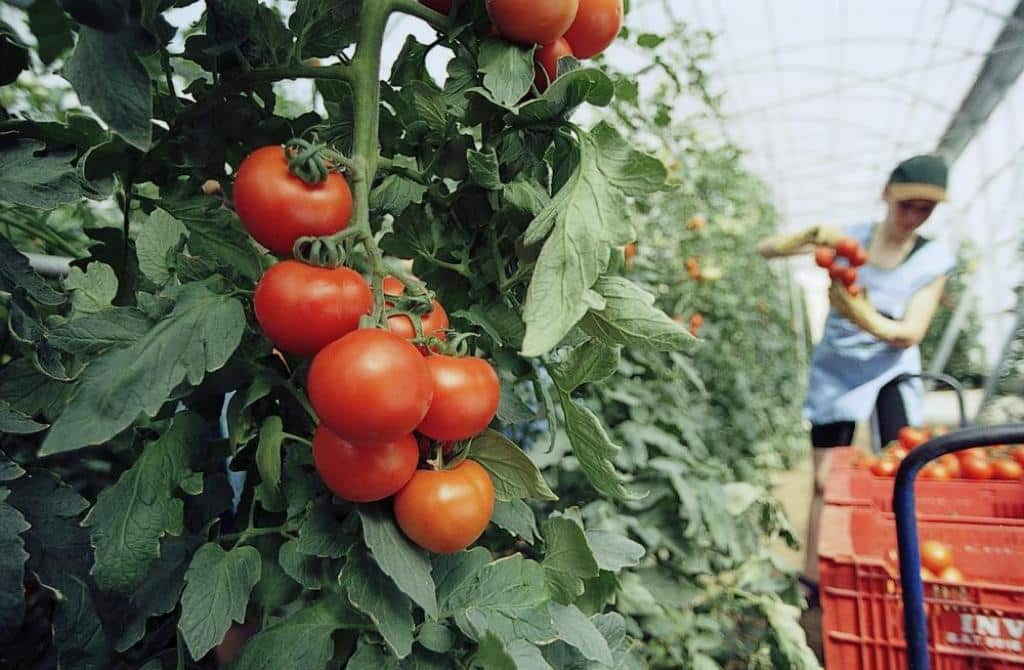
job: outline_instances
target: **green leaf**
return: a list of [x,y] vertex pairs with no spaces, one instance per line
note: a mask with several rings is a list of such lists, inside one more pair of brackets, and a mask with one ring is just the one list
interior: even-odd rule
[[511,109],[523,98],[530,89],[534,78],[533,48],[520,46],[504,40],[488,39],[481,44],[478,60],[478,70],[483,76],[483,85],[490,94],[493,101],[499,105]]
[[477,651],[473,658],[473,666],[487,670],[552,670],[539,649],[534,645],[524,640],[503,640],[492,634],[488,633],[481,638]]
[[[27,257],[22,254],[4,237],[0,235],[0,290],[12,293],[17,289],[24,291],[27,296],[37,303],[49,306],[61,306],[66,300],[65,296],[51,288],[31,267]],[[6,181],[8,174],[4,172]],[[0,171],[4,167],[0,165]]]
[[6,85],[16,81],[22,71],[29,68],[30,62],[27,48],[15,31],[6,23],[0,20],[0,86]]
[[21,477],[25,472],[17,463],[8,457],[0,449],[0,482],[9,481]]
[[413,622],[410,599],[398,589],[394,582],[375,565],[364,552],[352,552],[342,571],[341,581],[353,606],[368,616],[373,621],[391,650],[398,658],[403,658],[411,654],[413,638]]
[[378,646],[370,643],[363,637],[359,641],[356,651],[348,660],[344,670],[399,670],[399,661],[388,654],[385,650]]
[[496,499],[507,501],[523,498],[531,498],[541,500],[557,500],[557,496],[553,493],[535,464],[521,449],[497,431],[489,430],[472,440],[469,451],[470,456],[487,470],[494,484]]
[[260,579],[260,554],[255,548],[248,546],[237,547],[227,552],[216,543],[207,543],[196,552],[185,575],[186,585],[181,597],[181,616],[178,627],[193,659],[200,659],[211,649],[222,641],[232,622],[243,623],[251,589]]
[[547,236],[536,263],[523,312],[526,331],[522,351],[523,356],[538,356],[552,349],[588,311],[605,308],[604,298],[591,288],[609,265],[611,246],[625,244],[636,237],[626,205],[626,196],[644,192],[636,186],[651,185],[656,181],[655,174],[664,178],[664,168],[655,160],[660,172],[651,168],[650,183],[638,175],[628,176],[631,171],[645,173],[646,157],[634,151],[613,131],[605,131],[600,124],[591,134],[577,133],[578,165],[547,207],[536,217],[524,234],[524,243],[531,246]]
[[390,174],[383,179],[372,191],[370,195],[370,204],[371,208],[389,213],[395,216],[399,216],[410,206],[414,204],[422,204],[424,196],[428,190],[427,186],[406,177],[396,174]]
[[[34,140],[16,139],[9,142],[0,143],[0,173],[5,177],[0,182],[0,200],[28,207],[50,210],[68,203],[76,202],[84,196],[83,184],[71,162],[76,158],[75,151],[44,151],[44,144]],[[6,266],[7,259],[6,254],[3,260]]]
[[540,187],[537,183],[518,174],[512,181],[503,185],[502,190],[504,201],[512,207],[531,215],[540,214],[550,202],[550,198],[545,190]]
[[650,33],[644,33],[637,36],[636,41],[638,45],[645,48],[652,49],[664,42],[665,38],[659,35]]
[[591,311],[580,324],[584,331],[610,345],[622,345],[633,348],[648,348],[660,351],[678,351],[690,349],[696,340],[690,333],[654,305],[654,297],[625,278],[608,276],[598,280],[593,289],[604,298],[604,309]]
[[30,527],[20,512],[5,501],[8,494],[8,489],[0,487],[0,642],[7,642],[20,627],[24,614],[24,573],[25,563],[29,556],[24,549],[24,544],[21,534]]
[[330,558],[338,558],[344,555],[347,548],[351,542],[344,534],[337,518],[335,509],[329,499],[320,499],[311,509],[299,528],[299,540],[298,549],[302,554]]
[[455,637],[452,631],[448,627],[434,621],[427,620],[422,624],[415,640],[425,648],[436,653],[445,654],[451,651],[455,643]]
[[142,273],[159,286],[163,286],[170,280],[174,269],[172,260],[184,245],[184,239],[188,234],[188,230],[176,219],[163,209],[157,208],[151,213],[135,239],[136,253]]
[[494,149],[490,148],[485,152],[479,152],[471,150],[467,152],[467,163],[471,179],[480,186],[489,190],[501,190],[503,186],[500,175],[498,159]]
[[210,0],[207,6],[207,33],[212,44],[206,51],[212,54],[227,53],[244,42],[252,29],[258,6],[257,0]]
[[130,425],[140,414],[155,415],[177,386],[184,381],[197,386],[206,374],[223,366],[239,344],[246,322],[242,305],[235,298],[215,294],[203,285],[192,284],[183,287],[173,311],[143,337],[127,347],[109,351],[92,361],[81,376],[67,408],[53,424],[40,451],[41,455],[59,453],[103,442]]
[[61,6],[77,21],[87,26],[110,32],[116,32],[123,26],[128,17],[128,10],[127,3],[122,0],[61,0]]
[[327,57],[335,55],[345,47],[355,42],[359,33],[361,3],[355,0],[299,0],[289,22],[289,27],[298,37],[298,42],[302,45],[301,54],[302,58],[315,57]]
[[587,542],[599,567],[603,570],[616,572],[624,568],[637,566],[645,553],[645,549],[642,545],[614,532],[601,530],[589,530],[585,532]]
[[492,303],[486,305],[474,304],[467,309],[455,312],[452,316],[456,318],[462,318],[483,329],[494,341],[498,346],[518,348],[521,344],[525,329],[518,313],[503,303]]
[[258,446],[256,453],[256,463],[261,479],[259,486],[262,490],[260,495],[263,500],[268,496],[277,497],[280,487],[282,462],[281,457],[281,445],[284,439],[284,433],[282,419],[278,416],[270,416],[265,419],[260,429]]
[[7,401],[0,400],[0,433],[24,435],[33,434],[46,429],[49,425],[37,422],[30,417],[22,413],[11,407]]
[[48,340],[50,344],[64,351],[75,354],[92,356],[112,348],[124,347],[137,341],[147,333],[153,324],[144,314],[135,308],[125,307],[108,308],[98,312],[70,320],[53,327],[49,333]]
[[192,536],[167,538],[162,542],[159,558],[152,564],[144,582],[131,593],[128,607],[122,625],[122,632],[116,643],[116,649],[122,652],[130,648],[145,636],[147,620],[152,617],[162,615],[172,611],[176,607],[184,585],[185,574],[192,554],[200,542],[199,538]]
[[499,405],[497,417],[502,424],[516,424],[534,420],[538,417],[538,412],[532,409],[520,397],[514,386],[504,379],[502,379]]
[[82,27],[73,53],[63,70],[64,77],[71,83],[83,104],[87,105],[129,144],[145,152],[151,143],[152,100],[149,76],[138,58],[131,50],[129,42],[124,35],[104,33],[88,27]]
[[335,561],[328,560],[300,553],[297,540],[289,540],[280,546],[278,554],[278,562],[285,573],[304,588],[311,590],[320,590],[335,584],[340,571],[340,565]]
[[619,350],[596,339],[590,339],[579,346],[574,348],[556,365],[550,371],[557,386],[562,392],[568,394],[585,384],[603,381],[616,372],[619,364]]
[[111,266],[98,262],[91,262],[84,272],[78,267],[72,267],[69,274],[63,281],[64,289],[70,292],[73,311],[75,315],[84,315],[93,314],[110,308],[118,290],[118,282],[116,274]]
[[514,554],[483,566],[453,589],[447,602],[461,631],[469,637],[479,640],[482,635],[492,631],[501,640],[521,639],[539,643],[552,639],[554,631],[547,605],[551,597],[545,585],[545,572],[539,564],[518,554]]
[[578,608],[572,605],[565,606],[552,601],[548,606],[554,625],[561,639],[581,652],[584,657],[592,661],[608,666],[612,665],[614,661],[607,641],[591,620],[586,617]]
[[625,500],[640,499],[646,494],[632,491],[627,488],[624,476],[616,470],[613,461],[621,448],[613,443],[597,416],[589,409],[572,400],[567,394],[559,393],[565,421],[565,430],[581,468],[591,484],[603,494],[613,498]]
[[337,630],[359,628],[365,626],[365,619],[356,613],[339,595],[329,594],[314,604],[303,607],[278,623],[256,634],[243,646],[239,656],[229,668],[233,670],[325,670],[334,653],[333,635]]
[[263,258],[235,215],[223,207],[218,199],[205,197],[179,201],[164,201],[168,214],[188,228],[187,248],[190,255],[216,264],[218,268],[231,268],[236,275],[255,281],[261,277],[264,271]]
[[439,610],[443,618],[452,616],[455,612],[451,598],[462,588],[485,566],[489,564],[492,558],[490,553],[486,548],[478,546],[468,550],[451,554],[434,556],[433,565],[433,575],[436,585],[437,598],[439,605]]
[[607,74],[597,68],[577,68],[559,76],[545,91],[540,97],[525,103],[514,112],[516,122],[523,124],[537,124],[556,121],[569,115],[575,108],[584,103],[599,106],[606,106],[613,99],[614,87]]
[[569,604],[584,592],[583,579],[597,577],[599,570],[598,565],[590,549],[582,528],[572,520],[562,517],[554,517],[546,520],[542,525],[542,532],[545,542],[545,555],[542,563],[546,580],[553,599],[558,603]]
[[183,502],[173,493],[192,472],[189,463],[196,446],[202,443],[208,427],[199,415],[181,412],[175,416],[172,426],[156,441],[148,445],[130,469],[124,472],[116,483],[102,491],[83,523],[90,531],[96,559],[92,573],[98,585],[105,590],[127,593],[138,587],[160,554],[160,539],[166,535],[180,535],[183,530]]
[[434,583],[431,573],[431,564],[424,552],[410,542],[398,528],[390,508],[381,503],[357,506],[362,525],[364,540],[379,568],[392,579],[399,588],[423,609],[427,615],[435,619],[439,615]]
[[786,604],[776,597],[768,596],[760,596],[757,600],[761,607],[768,625],[773,631],[780,652],[789,667],[800,669],[812,669],[818,667],[818,662],[814,653],[807,644],[806,634],[800,623],[800,609],[792,605]]
[[71,21],[66,17],[62,9],[55,0],[34,0],[27,10],[30,30],[36,37],[38,45],[38,54],[43,63],[48,66],[61,56],[74,45]]
[[533,543],[538,534],[535,515],[530,507],[522,500],[517,499],[509,501],[496,500],[492,521],[513,535],[522,539],[529,544]]

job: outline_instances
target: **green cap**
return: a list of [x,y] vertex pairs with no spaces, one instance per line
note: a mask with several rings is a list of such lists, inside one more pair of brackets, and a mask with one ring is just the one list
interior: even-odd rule
[[887,184],[887,191],[898,201],[921,199],[939,202],[947,200],[946,192],[948,173],[948,168],[943,158],[933,155],[918,155],[901,162],[892,173]]

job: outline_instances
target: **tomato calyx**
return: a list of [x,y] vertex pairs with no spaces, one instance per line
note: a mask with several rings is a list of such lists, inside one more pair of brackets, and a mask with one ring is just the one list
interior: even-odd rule
[[328,175],[332,170],[340,168],[351,175],[354,171],[352,162],[341,153],[330,148],[326,144],[313,143],[301,138],[291,138],[285,145],[285,149],[288,160],[290,172],[308,184],[313,185],[321,183],[326,180]]

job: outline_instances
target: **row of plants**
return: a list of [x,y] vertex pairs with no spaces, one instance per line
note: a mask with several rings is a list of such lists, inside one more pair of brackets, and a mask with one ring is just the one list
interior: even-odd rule
[[[789,529],[770,491],[770,473],[793,459],[799,440],[800,359],[784,280],[752,261],[754,240],[776,224],[763,188],[741,169],[735,148],[706,144],[690,121],[674,119],[665,93],[641,95],[633,75],[569,57],[538,71],[535,44],[551,41],[535,13],[501,13],[501,2],[417,3],[410,0],[301,0],[291,9],[254,0],[191,2],[20,1],[9,5],[0,36],[5,66],[0,89],[0,288],[5,319],[0,379],[0,656],[12,667],[113,668],[450,668],[813,667],[798,624],[794,581],[765,548]],[[332,325],[287,299],[261,308],[270,277],[292,262],[364,283],[358,309]],[[705,38],[676,25],[661,36],[623,32],[621,40],[658,66],[672,94],[711,103],[699,65]],[[452,432],[431,367],[448,358],[493,369],[501,400]],[[350,192],[351,211],[332,217],[334,229],[301,229],[284,243],[264,236],[258,221],[277,206],[274,224],[339,178]],[[400,504],[413,482],[479,468],[493,491],[457,510]],[[392,352],[357,350],[352,360],[388,359],[372,403],[342,357],[315,383],[308,373],[367,332]],[[252,208],[235,180],[244,161],[263,147],[276,147],[291,176],[267,171],[256,182],[293,184]],[[428,45],[409,37],[382,82],[381,49],[388,20],[399,13],[427,21],[439,35]],[[411,479],[372,490],[382,445],[411,454]],[[537,11],[561,11],[570,51],[591,55],[569,29],[587,11],[614,11],[617,3],[558,1]],[[74,256],[70,274],[58,282],[38,276],[21,253],[31,251]],[[303,109],[282,81],[312,80],[319,105]],[[442,537],[465,508],[475,512],[474,528],[450,543]],[[427,57],[439,49],[452,54],[443,77],[431,74]],[[404,419],[374,414],[395,397],[408,398]],[[586,129],[571,120],[580,107],[609,113]],[[327,452],[348,454],[336,468],[316,457],[325,439]],[[338,337],[301,346],[322,329]],[[635,241],[640,251],[628,264],[622,248]],[[428,325],[440,307],[448,328]],[[700,279],[681,271],[693,257]]]

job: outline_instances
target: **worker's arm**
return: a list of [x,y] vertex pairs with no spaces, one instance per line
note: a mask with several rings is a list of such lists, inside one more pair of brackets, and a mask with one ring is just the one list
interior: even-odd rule
[[765,258],[771,258],[791,256],[812,252],[816,246],[827,246],[834,247],[836,243],[842,236],[841,232],[828,226],[819,225],[799,232],[772,236],[761,240],[758,246],[758,252]]
[[917,292],[913,297],[904,316],[901,320],[890,319],[880,314],[871,304],[865,295],[851,296],[840,282],[833,282],[830,291],[830,299],[833,306],[846,318],[879,339],[901,348],[907,348],[919,344],[925,337],[942,295],[947,278],[943,275]]

